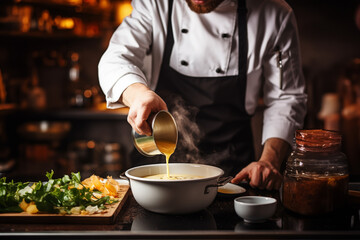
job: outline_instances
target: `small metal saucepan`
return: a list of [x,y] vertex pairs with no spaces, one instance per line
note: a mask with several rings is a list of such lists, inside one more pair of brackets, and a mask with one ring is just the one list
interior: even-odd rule
[[164,111],[160,111],[154,115],[151,115],[149,120],[152,130],[152,135],[148,136],[138,134],[133,128],[132,133],[134,145],[139,152],[145,156],[150,157],[156,155],[162,154],[158,147],[159,141],[166,142],[173,145],[175,150],[177,144],[178,138],[178,131],[177,126],[175,120],[171,114],[167,111],[162,110]]
[[144,178],[146,176],[166,173],[166,164],[159,164],[145,165],[129,169],[125,172],[125,176],[129,179],[132,192],[135,199],[141,206],[150,211],[159,213],[170,214],[184,214],[196,212],[204,209],[212,203],[216,196],[218,186],[222,186],[230,181],[233,177],[224,178],[220,178],[224,173],[222,169],[208,165],[185,163],[171,163],[169,166],[171,174],[183,174],[201,176],[202,178],[197,179],[175,180],[152,179]]

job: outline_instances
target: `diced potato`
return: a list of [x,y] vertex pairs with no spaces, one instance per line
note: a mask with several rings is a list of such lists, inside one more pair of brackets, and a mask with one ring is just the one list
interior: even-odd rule
[[85,210],[81,210],[80,214],[83,215],[88,215],[90,213]]
[[117,192],[116,187],[108,182],[106,182],[105,185],[105,189],[104,193],[109,195],[110,196],[116,196],[117,194]]
[[28,203],[23,199],[21,203],[20,202],[19,206],[23,211],[26,211],[28,207],[30,204]]
[[97,190],[102,191],[104,190],[104,186],[99,177],[95,175],[93,175],[90,177],[93,185]]
[[[86,178],[86,179],[82,181],[82,183],[85,187],[89,188],[93,185],[92,184],[91,178]],[[81,186],[83,185],[78,185]]]
[[35,204],[31,204],[27,207],[26,211],[27,213],[32,214],[38,213],[39,211],[36,206]]
[[59,209],[59,214],[61,215],[65,215],[68,213],[62,208]]
[[95,189],[99,190],[102,194],[100,194],[94,193],[94,198],[96,197],[95,196],[99,198],[104,196],[117,197],[119,192],[121,188],[120,184],[110,176],[108,176],[106,180],[95,175],[92,175],[92,176],[82,181],[82,183],[85,187],[91,189],[89,190],[93,190]]
[[72,207],[70,211],[71,213],[72,214],[76,214],[77,215],[81,213],[81,211],[80,207],[73,207],[73,209]]
[[119,183],[110,176],[107,177],[107,182],[108,182],[116,188],[116,192],[120,191],[121,186],[120,185]]
[[103,180],[101,178],[95,175],[92,175],[92,176],[88,178],[83,181],[82,180],[82,184],[86,187],[91,189],[92,190],[96,189],[100,191],[103,191],[104,189],[104,185],[101,181]]

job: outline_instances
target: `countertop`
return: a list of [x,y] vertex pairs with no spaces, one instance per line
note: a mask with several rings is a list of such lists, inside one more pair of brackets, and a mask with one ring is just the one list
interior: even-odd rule
[[[126,203],[113,224],[106,225],[64,224],[48,223],[44,224],[4,223],[0,224],[0,239],[105,239],[360,239],[360,203],[350,198],[347,208],[342,211],[324,216],[310,217],[301,216],[290,212],[282,207],[281,201],[278,201],[277,211],[273,217],[264,223],[249,224],[244,222],[234,211],[233,201],[238,195],[227,195],[219,194],[211,205],[206,209],[200,212],[188,215],[167,215],[152,213],[139,206],[130,192]],[[241,184],[247,191],[240,195],[254,195],[271,196],[280,200],[280,194],[276,191],[266,191],[254,190],[245,184]]]

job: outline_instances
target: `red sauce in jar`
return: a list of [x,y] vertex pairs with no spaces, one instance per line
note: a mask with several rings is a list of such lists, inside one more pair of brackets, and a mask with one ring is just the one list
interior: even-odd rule
[[344,207],[346,203],[349,177],[346,158],[344,154],[340,152],[341,144],[341,136],[338,132],[323,130],[300,130],[296,132],[296,147],[290,156],[287,161],[284,177],[283,192],[283,203],[284,207],[294,212],[305,215],[316,215],[328,213]]
[[315,177],[307,176],[309,177],[296,177],[284,176],[283,205],[288,209],[294,212],[305,215],[318,215],[328,213],[343,208],[346,203],[348,180],[348,174],[343,176]]

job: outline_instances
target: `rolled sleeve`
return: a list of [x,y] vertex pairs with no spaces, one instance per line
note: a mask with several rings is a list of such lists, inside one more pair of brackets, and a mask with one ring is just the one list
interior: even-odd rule
[[129,86],[135,83],[141,83],[145,85],[146,85],[144,78],[138,75],[134,74],[126,74],[120,79],[122,80],[117,81],[112,88],[109,88],[109,89],[105,95],[106,97],[107,108],[112,109],[123,107],[125,106],[119,102],[120,97],[124,90]]

